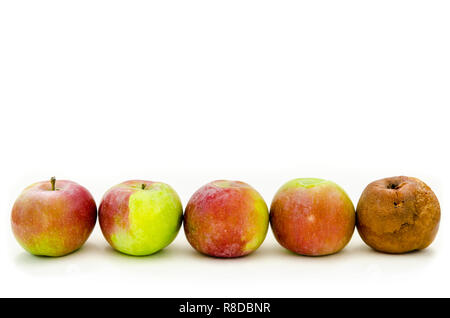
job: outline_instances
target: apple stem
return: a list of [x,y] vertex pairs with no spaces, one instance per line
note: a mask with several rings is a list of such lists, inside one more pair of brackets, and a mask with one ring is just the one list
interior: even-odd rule
[[53,191],[57,190],[56,189],[55,185],[56,181],[55,177],[52,177],[50,181],[51,182],[52,190]]
[[146,186],[146,184],[142,184],[141,186],[142,190],[144,190]]

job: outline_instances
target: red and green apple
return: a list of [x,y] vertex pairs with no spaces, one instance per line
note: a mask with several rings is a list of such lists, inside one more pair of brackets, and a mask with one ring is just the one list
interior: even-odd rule
[[114,186],[105,193],[99,208],[99,222],[104,236],[110,245],[115,249],[126,254],[140,256],[153,254],[170,244],[175,238],[181,226],[183,211],[182,205],[178,195],[170,186],[165,183],[141,180],[130,180]]
[[271,204],[270,217],[271,226],[276,239],[284,247],[293,252],[304,255],[316,256],[336,253],[345,247],[350,240],[354,231],[355,223],[355,210],[351,200],[342,188],[333,182],[315,178],[302,178],[289,181],[278,190]]
[[268,228],[269,217],[267,206],[260,194],[248,184],[238,181],[218,180],[207,184],[194,193],[185,209],[184,222],[184,230],[189,243],[198,251],[207,255],[226,258],[243,256],[253,252],[261,245],[265,238]]
[[95,201],[89,191],[77,183],[66,180],[57,180],[53,178],[49,181],[37,182],[25,188],[15,202],[12,211],[11,220],[13,232],[17,240],[24,249],[34,255],[53,256],[60,256],[68,254],[80,248],[88,238],[96,224],[97,212]]

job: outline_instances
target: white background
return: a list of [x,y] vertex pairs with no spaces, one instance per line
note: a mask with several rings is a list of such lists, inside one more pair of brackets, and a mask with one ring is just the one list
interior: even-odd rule
[[[267,1],[261,0],[195,1],[23,1],[17,0],[0,2],[0,61],[1,211],[0,296],[27,296],[258,297],[373,296],[377,297],[450,296],[450,269],[448,201],[445,184],[449,177],[450,35],[450,3],[446,1]],[[12,203],[26,185],[53,177],[69,179],[88,187],[99,204],[102,194],[111,186],[127,179],[139,178],[170,183],[181,196],[184,207],[193,191],[213,179],[234,179],[248,182],[262,194],[269,206],[275,191],[285,182],[295,177],[318,177],[333,180],[346,190],[355,204],[366,184],[376,179],[397,175],[417,176],[431,186],[440,200],[442,211],[441,227],[435,242],[424,251],[402,255],[380,254],[365,246],[356,231],[350,244],[338,255],[314,258],[292,255],[278,245],[270,232],[260,250],[245,258],[225,260],[201,256],[189,246],[182,230],[173,244],[153,257],[129,257],[113,251],[102,237],[98,224],[83,249],[63,258],[33,257],[20,248],[12,234],[9,221]]]

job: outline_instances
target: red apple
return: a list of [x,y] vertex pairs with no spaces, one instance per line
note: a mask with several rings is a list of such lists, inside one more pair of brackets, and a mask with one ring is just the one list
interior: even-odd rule
[[80,248],[88,238],[96,223],[97,211],[95,201],[87,189],[74,182],[66,180],[55,181],[53,177],[50,181],[45,181],[32,184],[23,191],[13,206],[11,220],[13,232],[17,240],[24,249],[34,255],[55,256],[60,256],[68,254]]
[[355,223],[355,209],[347,194],[337,185],[330,181],[312,178],[294,179],[282,186],[276,194],[272,202],[270,214],[271,227],[278,242],[284,247],[293,252],[304,255],[316,256],[336,253],[345,247],[350,240],[354,231]]
[[257,191],[244,182],[219,180],[207,184],[198,190],[191,198],[186,208],[184,216],[184,230],[189,243],[198,251],[204,254],[217,257],[237,257],[246,255],[256,250],[264,241],[268,227],[268,211],[266,203]]

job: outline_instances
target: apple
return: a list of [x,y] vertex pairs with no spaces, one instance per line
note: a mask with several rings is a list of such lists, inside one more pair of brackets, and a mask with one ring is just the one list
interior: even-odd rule
[[11,221],[13,233],[22,247],[31,254],[47,256],[60,256],[68,254],[80,248],[88,238],[96,224],[97,212],[95,201],[89,191],[77,183],[66,180],[57,180],[53,177],[50,181],[37,182],[25,188],[15,202],[12,210]]
[[436,196],[429,186],[417,178],[402,176],[398,176],[375,181],[369,184],[363,192],[358,203],[356,212],[358,232],[365,243],[376,250],[388,253],[403,253],[426,248],[432,243],[438,231],[440,219],[440,206]]
[[256,250],[262,243],[266,237],[268,226],[268,208],[260,194],[248,184],[238,181],[218,180],[206,184],[194,193],[185,209],[184,220],[184,228],[187,239],[194,249],[209,256],[227,258],[244,256]]
[[271,204],[270,217],[271,226],[276,239],[283,247],[295,253],[303,255],[314,256],[333,254],[343,249],[351,239],[355,225],[355,210],[352,202],[343,189],[333,182],[315,178],[302,178],[292,180],[286,183],[278,190]]
[[117,185],[108,190],[103,197],[99,209],[99,222],[104,237],[113,248],[123,253],[136,256],[149,255],[159,251],[170,244],[175,238],[181,226],[183,210],[179,195],[166,183],[141,180],[130,180]]

